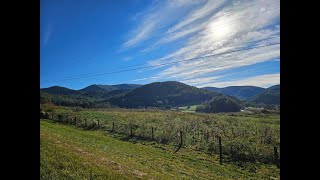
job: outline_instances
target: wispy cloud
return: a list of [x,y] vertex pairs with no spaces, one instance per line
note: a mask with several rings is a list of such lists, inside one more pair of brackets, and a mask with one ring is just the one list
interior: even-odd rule
[[44,45],[45,47],[48,43],[51,37],[53,30],[52,24],[48,24],[48,25],[44,33],[43,40]]
[[[280,11],[280,4],[278,0],[262,0],[258,1],[252,0],[246,0],[242,1],[234,0],[208,0],[199,2],[194,8],[189,8],[183,17],[161,32],[159,37],[152,39],[151,43],[145,45],[142,50],[145,53],[156,51],[158,47],[172,43],[180,40],[184,42],[182,46],[171,53],[167,54],[162,57],[148,61],[148,64],[155,66],[162,64],[169,64],[160,66],[161,70],[153,76],[152,80],[177,80],[187,83],[196,84],[196,78],[200,82],[209,84],[210,82],[214,82],[219,86],[233,83],[237,84],[254,83],[258,83],[257,77],[249,77],[245,80],[222,82],[216,82],[218,77],[209,75],[213,73],[221,72],[235,68],[246,66],[267,61],[273,61],[280,58],[280,45],[275,45],[259,48],[261,46],[280,42],[280,27],[279,23]],[[147,29],[149,34],[144,33],[144,38],[151,35],[151,32],[166,20],[159,18],[155,19],[162,9],[154,10],[144,14],[146,20],[142,22],[142,26],[137,27],[143,29],[138,32],[143,33]],[[268,78],[272,83],[276,76],[272,74],[272,78],[259,77],[263,79],[260,84],[264,86],[267,85]],[[207,57],[211,55],[228,52],[235,50],[244,50],[238,52],[216,56]],[[161,6],[165,9],[171,9],[167,6]],[[150,20],[152,18],[152,23],[144,24]],[[255,48],[257,49],[245,50],[247,48]],[[149,31],[148,26],[152,26]],[[177,61],[182,61],[178,63],[173,63]],[[129,41],[135,41],[134,38]],[[173,8],[172,11],[178,10]]]
[[141,78],[133,80],[132,79],[133,82],[140,81],[144,81],[148,80],[157,79],[157,77],[155,76],[151,76],[153,77]]
[[153,1],[152,5],[144,11],[137,14],[133,19],[134,21],[141,20],[138,24],[129,34],[129,38],[122,44],[122,48],[126,49],[134,46],[145,40],[155,33],[159,32],[159,30],[169,25],[180,17],[184,12],[178,9],[181,8],[187,9],[193,7],[191,6],[200,2],[190,0],[170,0],[166,1]]
[[253,86],[266,87],[264,88],[269,87],[273,85],[280,84],[280,74],[278,73],[274,74],[270,74],[262,75],[254,77],[242,79],[239,79],[230,81],[218,82],[204,83],[198,86],[199,87],[217,87],[236,86],[244,86],[249,85]]

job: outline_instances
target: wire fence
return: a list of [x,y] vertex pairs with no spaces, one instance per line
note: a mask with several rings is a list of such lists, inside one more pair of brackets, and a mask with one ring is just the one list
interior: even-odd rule
[[[122,123],[115,121],[102,121],[99,119],[82,118],[78,116],[65,114],[45,113],[40,115],[40,118],[49,119],[57,122],[71,124],[75,126],[80,127],[86,130],[100,130],[105,132],[124,135],[125,139],[133,138],[138,140],[147,141],[152,141],[163,144],[171,144],[178,147],[175,153],[182,148],[188,146],[195,146],[197,151],[202,151],[211,155],[215,154],[219,155],[221,165],[223,161],[228,162],[236,162],[240,163],[247,162],[259,162],[271,164],[275,164],[280,169],[280,157],[279,153],[280,147],[274,146],[273,148],[269,146],[253,146],[250,142],[240,141],[233,141],[231,137],[225,142],[223,138],[227,139],[226,128],[222,127],[211,128],[200,126],[196,124],[182,124],[178,125],[172,123],[158,126],[134,122]],[[237,133],[232,129],[234,136],[241,136],[246,137],[246,132]],[[268,138],[260,141],[260,144],[268,143]]]

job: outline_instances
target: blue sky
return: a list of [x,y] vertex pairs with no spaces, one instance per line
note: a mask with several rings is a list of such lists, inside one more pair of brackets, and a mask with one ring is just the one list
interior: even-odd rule
[[[92,1],[82,0],[69,0],[65,1],[41,0],[40,19],[40,88],[57,85],[75,89],[79,89],[92,84],[114,84],[127,83],[144,84],[159,81],[178,81],[199,87],[209,86],[220,87],[239,85],[251,85],[263,87],[268,87],[280,83],[280,6],[278,0],[170,0],[129,0],[125,1],[113,0],[96,0]],[[154,67],[106,75],[98,75],[105,73],[135,68],[153,66]],[[227,53],[231,51],[239,52]]]

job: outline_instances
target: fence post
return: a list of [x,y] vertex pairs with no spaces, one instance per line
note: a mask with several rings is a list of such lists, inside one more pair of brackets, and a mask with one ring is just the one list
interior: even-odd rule
[[274,161],[277,167],[279,168],[280,167],[278,154],[277,147],[274,147]]
[[182,134],[183,136],[182,131],[181,129],[180,131],[180,144],[182,145],[180,145],[182,148],[183,139]]
[[112,124],[112,132],[114,132],[114,121]]
[[63,122],[62,117],[62,115],[58,115],[58,120],[59,122]]
[[75,116],[74,119],[74,124],[77,125],[77,120]]
[[154,138],[154,131],[153,126],[151,130],[152,132],[152,141]]
[[178,149],[173,153],[175,153],[180,150],[181,146],[182,148],[183,139],[182,134],[182,130],[180,130],[180,143]]
[[99,119],[97,120],[98,122],[98,130],[100,128]]
[[221,136],[219,136],[219,147],[220,161],[221,166],[222,164],[222,147],[221,140]]

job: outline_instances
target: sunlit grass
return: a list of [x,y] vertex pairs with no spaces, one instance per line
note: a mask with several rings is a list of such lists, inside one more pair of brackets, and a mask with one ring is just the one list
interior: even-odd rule
[[217,155],[209,155],[205,153],[188,148],[183,148],[177,153],[173,153],[174,147],[153,142],[142,142],[134,143],[120,140],[102,131],[86,131],[70,125],[62,124],[51,121],[40,120],[40,158],[40,175],[41,179],[89,179],[91,171],[93,179],[133,179],[137,178],[148,179],[177,179],[181,178],[186,179],[268,179],[271,177],[275,177],[279,178],[279,171],[275,166],[259,164],[250,168],[242,169],[234,164],[225,163],[220,166]]

